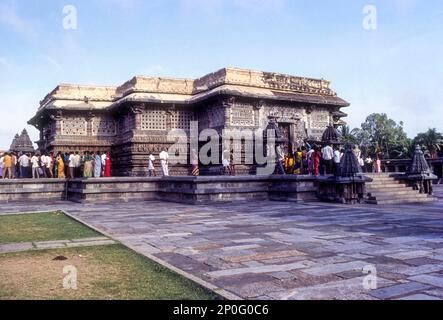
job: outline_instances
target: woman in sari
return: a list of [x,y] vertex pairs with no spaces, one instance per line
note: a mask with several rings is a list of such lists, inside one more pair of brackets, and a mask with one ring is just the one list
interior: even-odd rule
[[60,179],[64,179],[65,178],[65,174],[64,172],[65,168],[63,156],[62,158],[61,154],[58,154],[56,158],[57,173],[57,177]]
[[104,172],[104,177],[111,177],[111,161],[110,154],[108,153],[106,153],[105,167]]
[[92,165],[93,159],[90,153],[91,152],[86,152],[86,154],[84,158],[84,177],[86,178],[90,178],[92,177],[93,163]]
[[100,153],[101,152],[97,152],[95,156],[94,165],[94,177],[96,178],[100,178],[102,170],[102,159]]
[[313,165],[313,169],[315,176],[319,176],[320,170],[321,152],[320,152],[318,147],[316,146],[314,146],[314,151],[312,154]]

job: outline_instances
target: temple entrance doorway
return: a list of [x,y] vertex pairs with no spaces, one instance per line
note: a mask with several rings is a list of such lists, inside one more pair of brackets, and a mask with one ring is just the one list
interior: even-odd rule
[[283,137],[285,140],[284,146],[284,150],[286,154],[291,154],[293,153],[292,146],[292,142],[291,144],[292,139],[291,135],[290,124],[288,123],[279,123],[278,125],[281,133]]

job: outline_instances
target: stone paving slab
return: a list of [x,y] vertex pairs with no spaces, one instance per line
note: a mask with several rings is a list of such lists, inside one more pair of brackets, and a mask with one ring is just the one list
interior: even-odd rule
[[25,242],[23,243],[18,243],[4,244],[0,244],[0,254],[3,253],[7,253],[25,251],[30,250],[34,248],[32,242]]
[[93,237],[89,238],[68,240],[53,240],[49,241],[29,242],[20,243],[0,244],[0,254],[5,253],[19,252],[23,251],[34,250],[42,250],[63,248],[70,247],[100,246],[105,245],[115,244],[115,241],[106,237]]
[[[443,239],[442,201],[425,204],[389,205],[373,206],[363,205],[349,206],[337,204],[315,203],[303,204],[280,202],[262,202],[230,203],[196,206],[152,201],[148,204],[141,202],[116,203],[87,205],[56,201],[43,203],[39,206],[22,204],[3,204],[3,212],[30,212],[40,210],[64,210],[71,216],[156,261],[216,291],[222,290],[226,296],[248,299],[420,299],[443,298],[443,271],[442,267]],[[373,290],[365,289],[363,284],[371,267],[375,267],[378,287]]]

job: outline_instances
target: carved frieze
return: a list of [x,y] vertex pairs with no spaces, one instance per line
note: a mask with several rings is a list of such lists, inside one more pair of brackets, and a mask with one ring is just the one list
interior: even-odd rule
[[61,121],[61,134],[64,135],[82,136],[86,136],[87,134],[87,122],[85,118],[83,117],[73,117],[71,118],[66,118]]

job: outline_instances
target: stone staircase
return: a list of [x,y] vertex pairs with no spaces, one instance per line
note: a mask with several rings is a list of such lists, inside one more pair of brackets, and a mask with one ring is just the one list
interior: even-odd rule
[[366,183],[367,198],[366,203],[371,204],[391,204],[414,203],[419,203],[435,201],[436,198],[420,193],[412,188],[407,186],[407,184],[395,179],[390,173],[383,173],[379,174],[364,174],[373,179],[374,182]]

